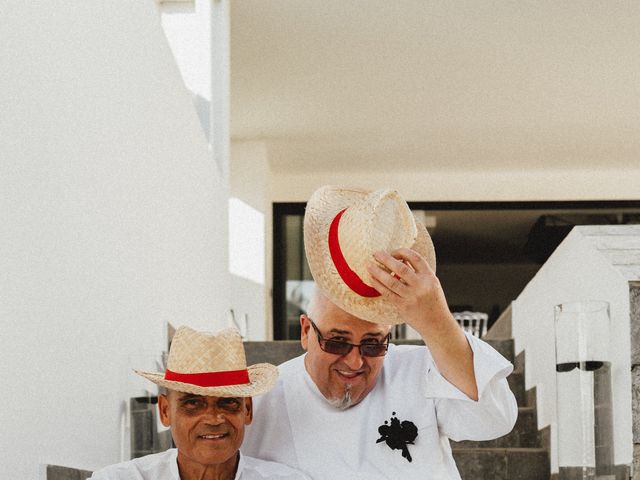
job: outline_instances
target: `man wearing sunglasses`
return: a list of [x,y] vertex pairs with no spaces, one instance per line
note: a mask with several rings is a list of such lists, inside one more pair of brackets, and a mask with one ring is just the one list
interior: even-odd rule
[[[305,251],[317,288],[305,314],[301,315],[301,342],[307,354],[279,365],[279,381],[272,391],[253,405],[260,414],[244,447],[249,455],[285,463],[317,479],[425,479],[437,480],[460,479],[448,442],[452,440],[489,440],[510,432],[517,418],[517,406],[505,378],[512,370],[511,364],[485,342],[464,333],[450,313],[435,271],[435,253],[425,228],[417,226],[405,202],[393,191],[372,192],[324,186],[311,197],[305,215]],[[420,334],[427,347],[389,345],[391,325],[405,322]]]

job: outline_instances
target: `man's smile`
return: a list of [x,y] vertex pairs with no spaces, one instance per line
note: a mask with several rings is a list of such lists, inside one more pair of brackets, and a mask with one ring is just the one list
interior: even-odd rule
[[221,432],[219,433],[211,433],[200,435],[199,434],[198,439],[203,440],[212,441],[216,441],[221,440],[229,436],[229,432]]
[[349,370],[335,369],[339,376],[347,380],[351,380],[355,379],[364,375],[364,371],[353,371]]

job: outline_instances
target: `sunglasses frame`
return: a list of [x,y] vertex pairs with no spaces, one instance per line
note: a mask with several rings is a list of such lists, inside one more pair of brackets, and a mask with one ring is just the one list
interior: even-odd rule
[[[338,340],[327,339],[323,337],[320,331],[311,318],[307,317],[311,324],[317,336],[320,347],[324,352],[334,355],[344,356],[349,354],[355,346],[357,347],[361,356],[372,358],[381,357],[385,356],[388,350],[391,334],[390,332],[385,338],[385,343],[368,343],[354,344]],[[341,346],[345,344],[349,348],[343,353],[332,352],[326,349],[326,346],[329,342],[340,345],[340,348],[347,348]],[[385,347],[380,353],[375,355],[367,354],[366,349],[368,347]],[[363,351],[363,346],[365,350]]]

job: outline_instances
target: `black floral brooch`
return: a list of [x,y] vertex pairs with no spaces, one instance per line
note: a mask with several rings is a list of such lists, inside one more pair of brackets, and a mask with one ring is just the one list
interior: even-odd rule
[[414,423],[410,421],[401,421],[395,416],[397,412],[392,412],[392,416],[390,422],[385,420],[383,425],[379,426],[378,431],[381,436],[376,442],[377,443],[384,441],[393,450],[397,449],[402,450],[402,456],[412,463],[412,458],[409,452],[407,445],[412,444],[418,435],[418,430]]

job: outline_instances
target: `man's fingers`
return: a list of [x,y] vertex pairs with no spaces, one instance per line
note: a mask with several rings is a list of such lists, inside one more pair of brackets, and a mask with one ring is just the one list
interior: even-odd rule
[[375,260],[388,269],[398,279],[402,280],[403,283],[409,285],[413,285],[416,280],[414,269],[403,261],[394,257],[386,252],[381,251],[375,253],[374,256]]
[[[406,294],[407,287],[403,282],[399,276],[389,273],[373,262],[369,262],[367,266],[369,272],[374,283],[373,287],[383,295],[388,292],[394,295],[402,296],[402,294]],[[382,286],[382,289],[378,288]]]
[[415,251],[411,249],[405,248],[401,248],[395,250],[391,252],[391,256],[396,259],[401,260],[408,263],[412,267],[415,272],[419,274],[424,273],[433,273],[433,271],[427,262],[420,254]]
[[371,278],[371,286],[377,291],[384,297],[397,296],[394,292],[390,291],[384,284],[379,281],[372,275]]

